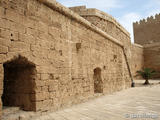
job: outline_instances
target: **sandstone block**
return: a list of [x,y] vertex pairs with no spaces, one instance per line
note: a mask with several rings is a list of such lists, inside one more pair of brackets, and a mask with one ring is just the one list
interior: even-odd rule
[[19,23],[13,22],[12,21],[8,23],[10,26],[10,28],[9,29],[13,31],[20,32],[18,33],[23,33],[23,35],[26,31],[26,29],[24,25]]
[[61,31],[53,27],[54,26],[49,26],[49,30],[48,33],[56,38],[60,38],[60,35]]
[[54,28],[62,30],[60,29],[62,29],[62,25],[58,22],[51,22],[53,23],[49,26],[55,27]]
[[0,16],[1,14],[0,18],[5,18],[5,9],[4,8],[0,6]]
[[37,87],[42,86],[46,85],[45,84],[45,81],[37,80],[36,81],[36,85]]
[[0,38],[1,45],[4,46],[9,47],[11,43],[10,39],[6,38]]
[[42,91],[47,92],[48,92],[49,89],[48,86],[42,86]]
[[45,83],[46,86],[57,84],[58,84],[58,82],[53,80],[46,80]]
[[0,75],[0,97],[2,95],[3,91],[3,83],[4,75]]
[[6,18],[12,21],[19,23],[20,21],[18,13],[17,13],[12,10],[7,9],[6,12]]
[[[7,21],[4,19],[0,18],[0,28],[8,28],[6,25]],[[0,15],[1,15],[1,14],[0,13]]]
[[50,99],[54,99],[56,96],[56,92],[49,92],[49,97]]
[[22,42],[12,42],[10,48],[9,46],[9,51],[11,52],[24,51],[22,52],[30,51],[30,45],[26,43]]
[[48,33],[48,25],[46,23],[39,21],[38,23],[37,21],[37,26],[38,30],[43,32],[44,33]]
[[4,71],[3,66],[4,65],[0,63],[0,74],[2,75]]
[[32,99],[35,99],[36,101],[40,101],[45,100],[45,96],[43,92],[39,93],[37,93],[35,94],[35,98]]
[[45,100],[44,99],[43,104],[44,109],[46,109],[51,108],[53,101],[51,100]]
[[30,27],[26,28],[27,35],[28,34],[29,34],[35,37],[39,36],[38,35],[38,31],[36,29],[32,28],[28,28]]
[[49,85],[49,92],[55,91],[58,90],[59,87],[57,83],[53,84],[55,85]]
[[40,93],[33,94],[32,99],[33,100],[40,101],[49,99],[49,92],[45,92],[43,91]]
[[7,53],[8,51],[8,47],[0,45],[0,54]]
[[31,44],[35,44],[36,42],[35,38],[31,35],[27,34],[19,34],[19,39],[18,37],[19,41],[20,41]]
[[27,28],[33,28],[31,29],[36,28],[37,23],[36,25],[37,21],[36,20],[29,18],[24,18],[24,23]]
[[35,102],[36,106],[35,111],[37,111],[42,110],[43,106],[43,101],[39,101]]
[[51,74],[56,72],[55,68],[51,66],[46,67],[48,66],[37,66],[37,71],[40,73],[46,73]]
[[4,63],[6,59],[6,55],[4,54],[0,54],[0,64]]
[[0,28],[0,37],[5,38],[10,38],[11,35],[9,30],[7,30]]
[[43,32],[39,31],[38,34],[38,38],[43,39],[41,40],[46,40],[47,39],[48,41],[49,36],[48,38],[48,33]]

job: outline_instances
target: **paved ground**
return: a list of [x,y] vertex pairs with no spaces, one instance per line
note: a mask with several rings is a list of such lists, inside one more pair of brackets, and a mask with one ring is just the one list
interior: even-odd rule
[[55,112],[51,113],[47,113],[47,115],[39,116],[39,114],[35,114],[34,112],[27,112],[20,110],[16,107],[10,108],[3,110],[3,115],[2,120],[160,120],[160,84],[158,84],[160,81],[150,81],[152,85],[146,86],[145,87],[141,84],[145,81],[136,81],[136,87],[114,93],[115,94],[103,96],[93,100],[88,101],[88,102],[73,106],[73,107]]
[[[111,95],[109,95],[103,96],[94,100],[89,101],[85,103],[74,106],[73,107],[49,114],[38,118],[34,118],[34,120],[133,120],[160,120],[160,84],[156,85],[155,85],[144,87],[138,87],[132,88],[115,93]],[[141,83],[145,81],[140,81]]]

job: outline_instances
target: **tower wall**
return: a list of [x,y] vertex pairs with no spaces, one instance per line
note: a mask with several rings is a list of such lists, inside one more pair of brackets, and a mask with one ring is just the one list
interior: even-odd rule
[[153,16],[147,18],[147,19],[140,20],[139,22],[133,23],[134,33],[134,37],[135,43],[140,44],[142,45],[147,44],[153,43],[160,42],[160,14],[156,14],[154,18]]

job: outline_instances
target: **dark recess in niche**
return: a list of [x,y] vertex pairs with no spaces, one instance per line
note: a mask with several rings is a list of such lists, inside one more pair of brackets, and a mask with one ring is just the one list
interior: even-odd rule
[[81,50],[81,43],[76,43],[76,48],[78,52],[80,48]]
[[106,66],[103,66],[103,69],[106,70]]
[[13,35],[11,32],[11,39],[9,40],[14,41],[13,37],[12,39]]
[[117,55],[114,55],[114,59],[117,59]]
[[62,56],[63,55],[62,50],[59,50],[60,55]]

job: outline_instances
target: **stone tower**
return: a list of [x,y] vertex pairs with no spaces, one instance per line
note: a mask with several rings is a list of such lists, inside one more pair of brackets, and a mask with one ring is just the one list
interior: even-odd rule
[[139,22],[133,23],[134,35],[134,37],[135,43],[143,45],[146,44],[148,44],[160,42],[160,14],[156,14],[154,18],[153,16],[147,18],[147,19],[140,20]]
[[160,51],[160,14],[156,14],[154,18],[153,16],[147,18],[145,21],[145,19],[138,21],[140,22],[133,23],[134,33],[134,37],[135,43],[140,44],[143,46],[144,65],[145,68],[150,68],[155,70],[159,74],[156,74],[155,78],[160,78],[160,53],[159,55]]

